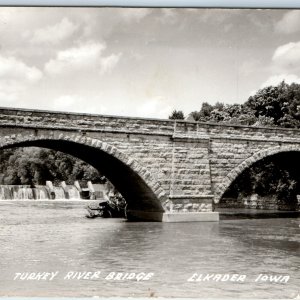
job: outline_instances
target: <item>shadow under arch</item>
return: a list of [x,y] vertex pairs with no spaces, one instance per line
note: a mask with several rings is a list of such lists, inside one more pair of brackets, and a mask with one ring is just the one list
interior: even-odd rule
[[217,186],[215,191],[214,198],[214,204],[218,204],[226,191],[237,178],[241,174],[247,169],[254,164],[259,161],[267,157],[286,152],[300,152],[300,145],[289,145],[287,146],[277,146],[259,151],[254,154],[246,159],[236,167],[228,173],[221,183]]
[[124,154],[115,147],[97,139],[78,135],[54,134],[48,135],[13,135],[0,138],[0,149],[20,147],[41,147],[63,152],[78,158],[88,163],[98,170],[110,180],[125,199],[127,203],[127,216],[128,220],[158,221],[162,221],[163,211],[163,203],[166,199],[166,195],[158,182],[152,178],[151,174],[146,168],[141,166],[138,162]]

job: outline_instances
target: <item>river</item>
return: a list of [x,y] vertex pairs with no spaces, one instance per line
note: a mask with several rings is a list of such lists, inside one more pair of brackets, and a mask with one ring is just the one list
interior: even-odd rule
[[[294,298],[300,293],[300,218],[249,219],[223,220],[219,222],[195,223],[130,223],[122,220],[104,219],[88,219],[84,217],[85,213],[84,206],[81,202],[27,201],[6,201],[0,203],[1,215],[0,246],[0,296],[73,296],[84,297],[88,296],[165,297],[232,298]],[[195,274],[233,274],[246,275],[245,281],[188,281]],[[17,273],[35,273],[52,272],[58,274],[51,280],[28,280],[14,279]],[[148,280],[127,279],[123,280],[109,280],[110,272],[132,273],[149,276]],[[259,274],[265,274],[269,276],[289,276],[288,282],[254,282]],[[90,272],[86,279],[64,279],[69,272]],[[100,272],[98,278],[88,278],[93,272]]]

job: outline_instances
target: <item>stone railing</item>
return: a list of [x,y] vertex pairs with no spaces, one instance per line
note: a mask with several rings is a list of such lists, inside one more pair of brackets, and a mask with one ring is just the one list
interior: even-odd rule
[[155,135],[164,135],[180,139],[185,138],[190,140],[213,139],[228,139],[251,140],[262,141],[295,142],[300,142],[300,130],[296,129],[292,129],[269,127],[255,127],[239,125],[217,124],[210,123],[194,122],[144,118],[109,116],[91,114],[59,112],[25,109],[0,108],[0,126],[27,127],[71,130],[92,131],[101,131],[131,133]]

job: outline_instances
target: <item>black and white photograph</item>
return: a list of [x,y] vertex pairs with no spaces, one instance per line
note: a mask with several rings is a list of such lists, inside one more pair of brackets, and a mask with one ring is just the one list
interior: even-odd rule
[[68,7],[0,6],[0,297],[42,297],[145,298],[300,299],[300,9],[172,8],[166,7]]

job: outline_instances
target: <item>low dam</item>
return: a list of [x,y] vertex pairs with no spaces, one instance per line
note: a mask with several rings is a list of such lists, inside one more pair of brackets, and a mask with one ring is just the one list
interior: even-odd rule
[[74,200],[78,199],[94,200],[107,199],[107,192],[106,188],[104,184],[93,184],[90,182],[88,182],[87,187],[82,187],[77,180],[73,185],[67,185],[64,181],[58,186],[54,186],[51,181],[47,181],[45,185],[37,185],[33,186],[27,185],[0,185],[0,200],[45,200]]

